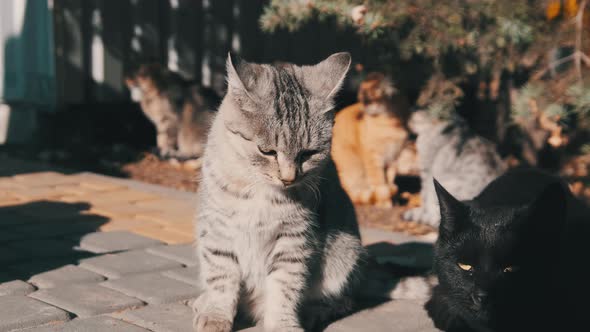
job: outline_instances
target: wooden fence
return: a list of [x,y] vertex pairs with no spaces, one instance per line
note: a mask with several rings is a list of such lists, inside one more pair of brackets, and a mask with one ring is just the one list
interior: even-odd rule
[[129,97],[123,83],[124,71],[131,65],[147,61],[159,61],[188,78],[197,80],[221,93],[224,89],[225,61],[228,51],[233,51],[252,61],[263,62],[279,60],[300,63],[313,63],[335,51],[350,50],[357,61],[371,55],[364,52],[360,41],[352,31],[338,31],[333,24],[312,24],[300,32],[290,33],[283,31],[272,34],[263,33],[259,27],[259,19],[266,1],[255,0],[52,0],[57,94],[58,105],[124,101]]

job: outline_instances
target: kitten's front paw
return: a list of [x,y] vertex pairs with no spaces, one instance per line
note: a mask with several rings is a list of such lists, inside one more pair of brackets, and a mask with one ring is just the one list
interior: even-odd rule
[[214,315],[208,314],[200,314],[195,317],[194,323],[194,331],[199,332],[231,332],[232,328],[232,322],[228,320]]

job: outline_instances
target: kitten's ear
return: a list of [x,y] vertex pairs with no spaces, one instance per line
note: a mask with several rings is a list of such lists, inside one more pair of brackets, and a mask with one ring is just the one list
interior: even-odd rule
[[439,203],[441,218],[439,229],[440,235],[444,237],[452,234],[461,228],[464,216],[466,206],[453,196],[435,179],[433,179],[435,189]]
[[304,66],[303,68],[305,80],[305,84],[311,93],[322,98],[327,99],[332,98],[339,90],[351,64],[351,55],[347,52],[340,53],[336,53],[319,63],[313,66]]
[[236,99],[239,102],[244,102],[247,100],[256,101],[257,96],[255,92],[260,88],[259,85],[265,77],[264,73],[265,71],[262,65],[253,63],[246,62],[238,56],[228,53],[228,57],[226,63],[228,85],[228,89]]

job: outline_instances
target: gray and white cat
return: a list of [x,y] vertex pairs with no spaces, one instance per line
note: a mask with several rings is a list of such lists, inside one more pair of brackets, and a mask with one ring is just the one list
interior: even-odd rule
[[351,63],[350,54],[338,52],[315,66],[284,65],[280,67],[250,63],[229,56],[227,61],[228,91],[213,122],[203,157],[202,179],[198,194],[197,235],[200,278],[204,292],[194,303],[196,332],[230,331],[238,308],[255,320],[263,323],[265,331],[302,331],[317,320],[345,313],[352,305],[351,295],[359,279],[360,264],[364,253],[352,204],[340,186],[334,166],[330,158],[330,146],[334,116],[333,97],[340,87]]
[[492,181],[505,171],[505,166],[497,152],[493,143],[473,133],[463,121],[458,119],[450,122],[436,120],[424,111],[417,111],[412,114],[408,125],[412,131],[418,135],[416,144],[419,161],[421,182],[421,206],[407,211],[403,215],[403,219],[424,223],[437,228],[440,222],[440,213],[436,194],[432,178],[436,179],[458,199],[463,200],[470,200],[476,196]]

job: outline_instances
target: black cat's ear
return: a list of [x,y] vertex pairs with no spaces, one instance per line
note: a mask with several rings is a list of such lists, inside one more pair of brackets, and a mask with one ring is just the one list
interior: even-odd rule
[[559,233],[564,228],[566,220],[567,198],[567,190],[562,183],[556,182],[555,183],[548,185],[544,190],[529,207],[529,220],[534,226],[532,228],[543,234],[547,235]]
[[436,193],[438,198],[440,210],[441,220],[439,230],[440,235],[445,236],[450,235],[460,230],[461,227],[464,220],[465,205],[458,200],[453,196],[435,179],[433,180]]

